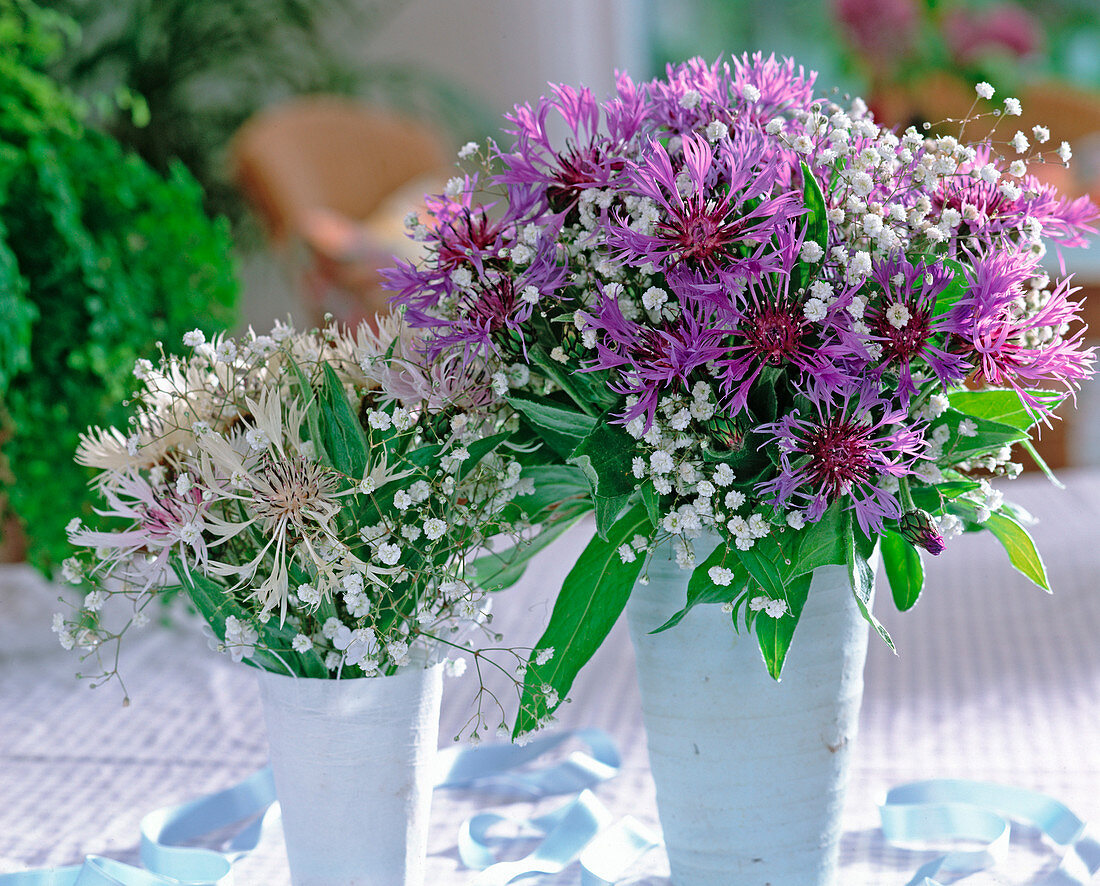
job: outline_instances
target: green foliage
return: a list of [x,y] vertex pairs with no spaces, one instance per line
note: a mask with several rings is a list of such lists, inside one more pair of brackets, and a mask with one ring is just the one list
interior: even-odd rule
[[[596,536],[587,546],[566,578],[555,604],[549,624],[533,651],[525,674],[523,691],[514,730],[517,736],[532,730],[565,698],[577,674],[603,642],[624,608],[645,560],[640,557],[626,564],[616,549],[647,528],[649,521],[644,506],[636,505],[610,529],[606,540]],[[553,655],[543,664],[538,664],[538,652],[553,649]]]
[[636,480],[632,472],[632,462],[635,451],[635,441],[619,425],[611,424],[609,415],[603,418],[576,448],[568,462],[579,467],[591,484],[592,497],[595,508],[597,534],[607,540],[609,530],[635,491]]
[[[689,581],[686,593],[686,605],[651,633],[659,633],[678,625],[695,606],[702,603],[721,603],[732,602],[744,592],[748,583],[748,573],[737,558],[731,555],[725,545],[720,543],[703,562],[696,567]],[[715,584],[708,572],[715,567],[729,568],[734,573],[730,584],[726,586]]]
[[209,333],[233,321],[236,289],[229,260],[230,243],[226,223],[209,221],[201,209],[202,192],[192,177],[178,164],[163,178],[104,134],[85,128],[81,104],[45,75],[46,66],[62,45],[60,21],[23,0],[0,0],[0,32],[5,47],[0,62],[0,315],[0,407],[5,431],[0,438],[9,476],[0,475],[9,504],[28,530],[32,562],[47,569],[69,554],[63,529],[70,507],[88,512],[87,473],[72,463],[79,432],[90,425],[125,424],[123,401],[132,390],[134,360],[153,351],[158,340],[169,351],[180,348],[182,333],[198,325]]
[[881,552],[885,571],[895,604],[900,611],[906,611],[912,608],[923,589],[924,581],[923,567],[919,551],[897,532],[885,531],[881,538]]

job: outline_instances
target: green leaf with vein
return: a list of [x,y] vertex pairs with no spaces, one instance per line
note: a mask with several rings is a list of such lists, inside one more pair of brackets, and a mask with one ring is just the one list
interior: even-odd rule
[[[747,572],[737,558],[728,551],[724,543],[720,543],[707,558],[695,568],[689,581],[686,594],[686,605],[672,616],[661,626],[650,632],[654,634],[662,632],[676,626],[696,605],[706,603],[714,604],[730,602],[744,592],[749,577]],[[717,566],[728,568],[733,572],[733,579],[728,586],[716,585],[710,577],[709,570]]]
[[887,530],[881,535],[880,548],[885,571],[895,604],[900,611],[907,611],[915,604],[924,587],[924,573],[920,552],[900,534]]
[[757,639],[769,673],[776,681],[780,680],[783,667],[802,611],[804,607],[812,580],[812,573],[805,573],[794,578],[783,587],[782,597],[787,603],[787,612],[779,618],[774,618],[763,612],[757,613],[755,620]]
[[368,460],[368,446],[363,430],[348,401],[344,388],[331,365],[325,363],[321,390],[319,394],[321,439],[330,460],[330,466],[346,475],[357,479],[362,477]]
[[603,416],[568,459],[569,463],[578,466],[590,483],[592,496],[595,507],[597,534],[606,539],[610,527],[617,519],[633,494],[637,480],[633,475],[632,463],[635,452],[635,441],[622,427],[608,423],[608,416]]
[[826,511],[818,522],[806,525],[796,536],[798,540],[796,554],[792,559],[793,573],[797,575],[809,572],[826,565],[844,565],[846,561],[844,538],[845,526],[848,519],[839,502],[835,502]]
[[[1028,436],[1027,431],[1005,424],[978,417],[969,416],[951,407],[933,423],[932,431],[941,426],[949,427],[950,435],[943,448],[943,460],[948,463],[952,463],[994,451],[1004,446],[1027,440]],[[959,426],[965,419],[974,425],[972,436],[964,436],[959,433]]]
[[866,537],[854,526],[849,513],[848,528],[846,535],[847,563],[849,578],[855,599],[862,616],[896,655],[896,647],[888,632],[872,613],[871,608],[874,585],[874,574],[868,560],[874,548],[874,540]]
[[[606,540],[598,537],[592,539],[566,577],[554,607],[548,626],[532,652],[527,668],[513,735],[518,736],[530,731],[554,709],[547,706],[541,687],[548,685],[557,693],[559,704],[566,696],[577,674],[600,646],[623,610],[643,565],[644,557],[625,564],[617,552],[618,547],[649,528],[649,520],[644,507],[638,504],[611,527]],[[550,660],[540,665],[536,661],[539,651],[553,648],[554,652]]]
[[595,427],[597,420],[593,417],[548,401],[527,397],[513,396],[506,398],[507,402],[526,419],[548,446],[560,456],[568,457],[578,445]]
[[[291,644],[297,630],[273,617],[258,629],[260,635],[253,654],[242,661],[251,666],[277,673],[287,674],[288,666],[296,676],[327,678],[329,674],[320,656],[313,650],[303,654],[293,651]],[[230,591],[208,578],[196,569],[186,570],[178,557],[170,557],[170,563],[180,584],[220,641],[225,640],[227,618],[232,615],[243,621],[250,621],[245,611],[234,599]]]
[[[952,408],[970,416],[1000,423],[1026,431],[1033,427],[1038,421],[1038,417],[1029,410],[1015,390],[992,388],[981,390],[964,390],[951,392],[948,397]],[[1036,391],[1028,392],[1046,400],[1049,407],[1053,408],[1063,399],[1063,395],[1053,392]]]
[[542,522],[545,517],[550,516],[564,506],[572,507],[583,503],[590,510],[590,485],[580,468],[574,465],[532,465],[524,468],[520,477],[533,481],[534,491],[528,495],[518,496],[511,505],[526,514],[531,523]]
[[1035,584],[1049,593],[1051,589],[1044,562],[1032,538],[1024,526],[1002,509],[992,514],[982,525],[991,531],[1003,546],[1013,567]]

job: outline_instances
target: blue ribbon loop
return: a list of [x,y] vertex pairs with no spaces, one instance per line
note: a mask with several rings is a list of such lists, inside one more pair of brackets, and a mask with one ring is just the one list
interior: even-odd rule
[[[265,767],[229,789],[149,813],[141,820],[141,858],[145,869],[91,854],[83,864],[0,875],[0,886],[232,886],[232,863],[259,845],[278,823],[279,811],[271,769]],[[559,794],[581,794],[556,812],[530,821],[529,827],[546,835],[530,861],[530,865],[568,864],[583,853],[611,817],[588,789],[616,775],[621,761],[613,741],[601,730],[583,729],[537,738],[524,746],[505,744],[443,749],[438,753],[437,788],[466,789],[532,800]],[[181,845],[244,821],[248,822],[222,851]],[[571,740],[582,742],[588,751],[573,751],[560,761],[541,768],[524,769],[541,756]],[[473,836],[467,842],[475,868],[486,868],[495,862],[486,845],[478,857]],[[647,843],[643,831],[631,830],[614,845],[637,847]],[[483,836],[489,825],[482,821],[471,829],[469,821],[462,832]],[[610,860],[594,854],[592,864],[606,870]],[[607,880],[589,879],[585,886],[602,886]]]
[[1086,824],[1062,803],[1040,792],[1009,786],[975,781],[940,779],[903,784],[889,791],[880,809],[885,840],[895,845],[911,847],[915,844],[935,844],[950,840],[978,843],[981,848],[953,850],[921,866],[906,886],[943,886],[935,877],[945,874],[956,880],[993,866],[1006,855],[1010,836],[1010,819],[1037,828],[1056,845],[1065,848],[1058,868],[1040,882],[1041,886],[1081,886],[1090,882],[1100,868],[1100,843],[1086,833]]

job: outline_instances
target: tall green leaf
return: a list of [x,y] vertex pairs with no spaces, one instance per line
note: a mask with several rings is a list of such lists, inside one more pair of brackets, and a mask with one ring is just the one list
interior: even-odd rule
[[888,632],[872,613],[871,609],[874,584],[874,573],[868,561],[870,554],[874,547],[874,541],[864,536],[854,525],[849,517],[848,530],[846,534],[847,562],[850,582],[857,605],[863,617],[896,655],[896,647]]
[[513,396],[507,398],[509,404],[531,424],[549,447],[562,457],[568,456],[595,427],[597,420],[590,415],[544,400],[540,400],[529,397]]
[[637,480],[633,475],[632,463],[636,448],[634,439],[620,426],[610,424],[606,415],[600,420],[568,459],[569,463],[578,466],[589,481],[595,509],[597,533],[602,538],[607,538],[610,527],[615,522],[633,494]]
[[[517,736],[530,731],[553,710],[548,704],[541,688],[548,685],[558,696],[558,704],[565,698],[577,674],[600,646],[623,610],[645,560],[640,557],[629,563],[622,561],[617,548],[648,528],[648,517],[643,506],[638,504],[612,526],[606,539],[594,537],[567,576],[557,599],[547,628],[535,646],[526,670],[520,704],[513,734]],[[553,649],[552,657],[542,665],[537,662],[538,652]]]
[[812,573],[805,573],[794,578],[784,586],[782,598],[787,602],[787,612],[778,619],[761,612],[756,615],[755,624],[757,639],[769,673],[776,681],[780,680],[783,667],[802,611],[804,607],[812,580]]
[[1018,521],[1003,510],[992,513],[982,525],[990,530],[1003,546],[1013,567],[1035,584],[1049,593],[1051,589],[1044,562],[1033,540],[1027,530]]
[[326,362],[319,398],[320,432],[324,450],[328,454],[331,467],[351,477],[359,478],[363,475],[368,461],[368,450],[366,438],[357,416],[350,406],[344,388],[331,365]]
[[818,522],[810,524],[797,533],[798,543],[796,555],[792,559],[793,574],[800,574],[810,572],[822,566],[831,565],[844,565],[846,561],[846,552],[844,543],[846,522],[850,519],[841,507],[840,502],[834,502]]
[[[948,396],[952,408],[971,417],[980,418],[1006,425],[1025,431],[1033,427],[1039,419],[1023,402],[1018,392],[1011,389],[990,388],[982,390],[963,390],[951,392]],[[1035,396],[1049,395],[1049,406],[1054,407],[1063,395],[1052,392],[1034,391]]]
[[907,611],[915,604],[923,589],[924,575],[920,552],[901,535],[891,531],[885,531],[881,537],[880,548],[885,571],[895,604],[900,611]]
[[[686,605],[651,633],[659,633],[678,625],[683,619],[696,605],[706,603],[725,603],[733,600],[744,591],[749,577],[747,572],[737,558],[728,551],[724,543],[720,543],[707,558],[695,568],[689,581],[686,593]],[[710,569],[716,566],[728,568],[733,572],[732,582],[728,586],[716,585],[709,575]]]

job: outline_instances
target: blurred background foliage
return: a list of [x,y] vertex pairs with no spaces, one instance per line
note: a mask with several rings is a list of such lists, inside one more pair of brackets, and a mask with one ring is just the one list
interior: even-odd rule
[[163,175],[111,138],[87,125],[87,106],[48,74],[77,31],[69,21],[22,0],[0,0],[0,314],[0,502],[6,513],[7,543],[18,533],[11,515],[28,528],[26,556],[36,565],[48,570],[70,554],[64,530],[68,510],[89,512],[88,473],[72,461],[79,433],[91,424],[126,422],[122,401],[134,390],[133,367],[137,357],[154,355],[160,341],[168,351],[180,348],[183,333],[197,325],[210,332],[233,324],[238,290],[230,257],[232,245],[227,222],[210,220],[203,210],[201,187],[182,164],[170,161]]

